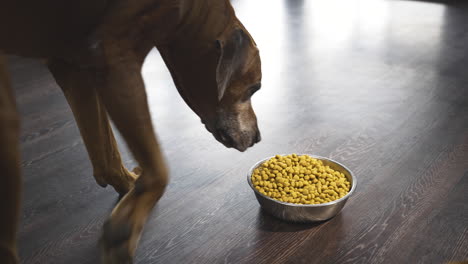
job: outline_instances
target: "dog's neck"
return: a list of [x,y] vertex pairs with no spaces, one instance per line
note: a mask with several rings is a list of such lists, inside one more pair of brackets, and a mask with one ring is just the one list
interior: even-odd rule
[[[222,38],[224,34],[237,25],[238,21],[235,16],[234,11],[227,0],[180,0],[177,10],[177,23],[172,28],[164,41],[156,44],[161,54],[173,77],[177,88],[187,104],[188,104],[196,114],[212,112],[211,107],[215,106],[218,102],[216,80],[216,64],[219,58],[219,52],[216,40]],[[212,69],[212,78],[205,77],[200,79],[199,76],[204,76],[207,69]]]

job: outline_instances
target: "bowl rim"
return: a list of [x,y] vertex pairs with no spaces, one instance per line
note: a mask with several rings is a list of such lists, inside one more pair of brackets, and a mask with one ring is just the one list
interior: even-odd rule
[[[352,171],[341,163],[336,161],[332,159],[321,156],[304,153],[302,154],[292,153],[298,156],[305,155],[318,159],[325,160],[335,163],[345,169],[350,175],[353,181],[350,191],[344,196],[339,199],[330,202],[319,204],[299,204],[284,202],[277,200],[265,195],[261,194],[258,190],[254,188],[251,178],[253,171],[260,165],[266,161],[276,156],[276,155],[265,158],[259,161],[252,166],[249,171],[247,175],[247,179],[248,183],[251,188],[256,194],[261,196],[267,199],[277,203],[289,206],[298,207],[323,207],[339,203],[344,200],[347,200],[354,191],[356,187],[357,180]],[[292,154],[277,154],[281,156],[291,155]]]

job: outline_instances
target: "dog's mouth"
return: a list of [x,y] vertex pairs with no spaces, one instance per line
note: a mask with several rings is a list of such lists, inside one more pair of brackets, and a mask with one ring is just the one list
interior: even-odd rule
[[[236,145],[233,138],[227,133],[223,130],[219,129],[217,129],[215,133],[212,133],[216,139],[217,140],[222,143],[225,147],[230,148],[235,148]],[[241,150],[239,151],[243,151],[245,150]]]
[[218,129],[212,130],[207,124],[202,121],[202,122],[207,130],[208,131],[214,136],[216,140],[223,144],[224,146],[228,148],[232,148],[234,147],[234,143],[232,139],[233,138],[228,137],[222,130]]
[[215,138],[218,142],[222,143],[225,147],[237,149],[238,151],[243,152],[257,143],[261,140],[261,136],[258,130],[251,133],[246,132],[232,133],[229,129],[217,128],[212,129],[212,128],[202,121],[206,128]]

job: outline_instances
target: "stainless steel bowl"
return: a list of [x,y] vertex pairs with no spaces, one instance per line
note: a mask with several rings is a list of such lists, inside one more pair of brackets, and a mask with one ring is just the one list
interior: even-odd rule
[[302,223],[323,221],[331,218],[338,214],[344,206],[348,199],[352,194],[356,188],[356,179],[350,170],[343,165],[333,160],[323,157],[306,154],[296,154],[299,155],[307,155],[313,158],[321,160],[326,167],[326,165],[335,170],[342,172],[347,178],[350,181],[351,187],[350,191],[343,197],[337,200],[323,204],[307,205],[288,203],[275,200],[258,192],[253,186],[251,178],[253,171],[263,163],[275,156],[266,158],[256,163],[250,170],[247,176],[247,180],[262,208],[267,212],[280,219],[291,222],[302,222]]

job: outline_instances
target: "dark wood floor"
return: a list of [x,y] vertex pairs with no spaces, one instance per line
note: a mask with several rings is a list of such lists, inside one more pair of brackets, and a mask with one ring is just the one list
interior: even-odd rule
[[[235,0],[234,4],[240,17],[259,45],[263,62],[263,88],[253,98],[263,139],[261,143],[244,153],[225,148],[214,140],[180,98],[157,52],[150,52],[145,65],[144,74],[156,129],[170,167],[171,181],[166,193],[151,215],[137,252],[136,263],[442,263],[452,260],[468,260],[468,7],[413,1],[316,1],[299,0],[261,1]],[[44,66],[33,60],[12,57],[10,63],[19,106],[23,118],[21,144],[23,157],[24,187],[23,211],[19,236],[20,255],[24,263],[90,264],[99,262],[97,243],[103,223],[119,197],[111,188],[103,189],[94,182],[90,164],[71,113],[59,89]],[[262,212],[246,181],[246,172],[257,160],[273,154],[291,152],[316,154],[333,158],[349,166],[357,176],[358,188],[340,215],[327,222],[317,225],[300,225],[284,223]],[[124,160],[131,167],[135,164],[123,145]]]

